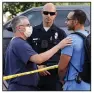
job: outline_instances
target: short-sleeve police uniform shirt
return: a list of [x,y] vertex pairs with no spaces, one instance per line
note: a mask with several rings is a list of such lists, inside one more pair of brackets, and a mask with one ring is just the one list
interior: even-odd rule
[[[29,62],[30,56],[37,54],[36,53],[28,43],[24,40],[18,37],[17,37],[12,40],[11,41],[7,49],[5,59],[5,75],[11,75],[24,72],[30,71],[32,70],[36,70],[37,68],[36,64],[34,62],[30,62],[30,60]],[[36,86],[38,81],[38,74],[36,73],[37,74],[32,74],[19,77],[11,79],[10,81],[9,79],[9,83],[16,83],[24,85],[31,85]]]

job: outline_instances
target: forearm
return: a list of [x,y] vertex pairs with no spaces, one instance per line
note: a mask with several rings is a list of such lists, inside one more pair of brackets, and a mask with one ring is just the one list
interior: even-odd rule
[[45,62],[46,61],[52,57],[60,48],[59,48],[57,44],[56,46],[45,52],[40,54],[39,55],[41,59],[41,63]]
[[38,54],[30,57],[30,61],[34,62],[38,64],[40,64],[46,61],[52,57],[58,50],[65,47],[66,46],[71,45],[71,39],[69,38],[67,38],[63,40],[58,44],[49,50],[43,53]]
[[31,56],[30,59],[30,61],[37,63],[35,64],[40,64],[48,60],[49,59],[60,49],[58,45],[56,45],[56,46],[45,52]]
[[59,63],[58,64],[58,72],[60,80],[63,80],[66,74],[66,73],[68,67],[68,65],[70,61],[71,57],[67,55],[61,54]]
[[62,70],[58,69],[58,73],[60,81],[64,81],[64,79],[67,69]]

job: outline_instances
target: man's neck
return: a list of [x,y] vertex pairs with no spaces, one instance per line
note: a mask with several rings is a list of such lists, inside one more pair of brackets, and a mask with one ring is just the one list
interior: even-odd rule
[[22,35],[18,32],[19,33],[15,33],[14,36],[15,37],[19,37],[25,40],[28,39],[26,37]]
[[79,25],[75,27],[74,31],[81,30],[83,31],[84,29],[84,25]]
[[43,21],[43,27],[51,27],[53,23],[44,23]]

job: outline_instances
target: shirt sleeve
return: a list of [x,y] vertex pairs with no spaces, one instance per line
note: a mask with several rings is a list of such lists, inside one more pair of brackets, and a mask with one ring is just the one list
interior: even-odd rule
[[24,41],[19,43],[15,46],[14,50],[17,55],[16,55],[20,60],[26,64],[29,60],[31,56],[37,54],[32,48],[26,41]]
[[61,54],[63,54],[67,55],[72,56],[73,50],[73,46],[69,46],[65,47],[65,48],[61,50]]
[[[71,43],[73,44],[66,47],[61,50],[61,54],[63,54],[67,55],[72,56],[73,52],[73,48],[74,42]],[[73,40],[74,39],[70,36],[67,36],[72,38],[72,42]]]

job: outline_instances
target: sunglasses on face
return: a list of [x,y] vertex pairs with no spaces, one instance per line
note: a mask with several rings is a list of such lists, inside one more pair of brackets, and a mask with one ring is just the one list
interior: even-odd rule
[[57,13],[53,12],[43,11],[43,14],[46,15],[50,14],[50,16],[52,16],[56,14]]

